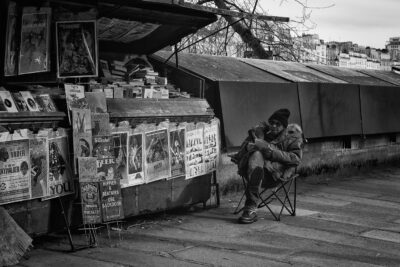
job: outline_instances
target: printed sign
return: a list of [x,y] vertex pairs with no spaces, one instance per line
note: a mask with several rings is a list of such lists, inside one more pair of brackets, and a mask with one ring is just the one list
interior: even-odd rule
[[97,178],[100,180],[111,180],[115,179],[116,167],[113,144],[111,136],[93,136],[93,156],[97,158]]
[[122,202],[121,197],[121,191],[120,184],[119,180],[110,180],[106,181],[100,181],[101,203],[102,213],[103,217],[103,221],[107,222],[108,221],[117,220],[123,218]]
[[36,136],[36,137],[29,139],[29,144],[31,171],[31,198],[39,198],[47,196],[47,192],[49,168],[49,155],[48,153],[49,149],[48,138]]
[[81,196],[82,205],[82,209],[83,223],[86,224],[92,224],[101,223],[101,210],[99,194],[99,183],[95,182],[84,182],[80,184]]
[[14,202],[30,199],[31,195],[30,189],[31,187],[31,178],[29,152],[29,139],[23,140],[0,142],[0,204],[4,204]]
[[216,170],[217,166],[219,152],[218,137],[218,124],[206,124],[204,127],[204,155],[205,171],[206,173],[212,171]]
[[195,129],[186,132],[186,179],[188,179],[205,174],[204,156],[203,145],[203,128]]

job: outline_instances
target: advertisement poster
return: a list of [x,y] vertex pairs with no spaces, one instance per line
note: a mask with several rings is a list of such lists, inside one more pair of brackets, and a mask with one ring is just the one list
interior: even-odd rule
[[27,7],[23,10],[21,26],[21,35],[19,61],[19,74],[24,74],[42,72],[50,71],[49,56],[49,37],[51,14],[51,8],[42,8],[38,10],[35,8]]
[[75,193],[74,192],[73,176],[69,163],[68,137],[64,134],[60,134],[57,131],[55,135],[59,134],[58,136],[51,136],[49,139],[49,168],[48,191],[48,198],[52,198]]
[[171,168],[171,177],[184,176],[185,174],[185,128],[180,128],[178,129],[170,130],[169,135],[170,140],[169,141],[170,146]]
[[128,164],[127,160],[128,154],[128,132],[117,132],[112,134],[112,137],[114,149],[114,153],[116,165],[116,171],[115,178],[118,179],[122,179],[127,180],[128,174]]
[[14,202],[30,199],[31,195],[30,189],[31,187],[31,178],[29,152],[29,139],[23,140],[0,142],[0,204],[4,204]]
[[95,157],[78,157],[78,164],[79,182],[95,182],[99,180],[96,178],[97,170],[97,158]]
[[205,174],[204,158],[203,143],[203,128],[198,129],[194,129],[186,132],[186,179],[188,179]]
[[116,178],[115,176],[116,170],[116,165],[114,153],[113,141],[111,136],[93,136],[93,157],[97,157],[97,178],[100,180],[112,180]]
[[109,120],[109,113],[91,113],[92,133],[93,136],[102,136],[109,135],[111,134],[111,130]]
[[216,170],[217,166],[219,152],[218,137],[218,124],[205,124],[204,129],[204,152],[205,172],[207,173]]
[[95,182],[80,182],[82,208],[83,224],[96,224],[102,222],[101,217],[101,210],[99,192],[99,183]]
[[121,193],[120,180],[109,180],[107,181],[101,181],[100,184],[101,206],[102,210],[103,220],[104,222],[121,219],[123,216],[122,204]]
[[146,182],[152,182],[161,179],[168,178],[170,174],[169,150],[168,137],[168,129],[161,129],[154,131],[145,133],[145,155],[146,159],[145,162]]
[[98,61],[97,48],[96,25],[95,21],[70,21],[66,22],[56,22],[57,52],[57,78],[78,77],[94,77],[98,75]]
[[8,11],[8,15],[6,31],[6,45],[5,49],[4,72],[4,76],[13,76],[17,74],[16,68],[17,58],[17,38],[16,33],[17,17],[16,2],[9,2]]
[[144,179],[143,162],[144,158],[143,153],[143,133],[137,133],[129,135],[128,150],[128,175],[127,179],[121,180],[121,187],[124,188],[130,186],[141,184],[145,182]]
[[31,172],[31,198],[41,198],[47,196],[49,168],[49,156],[48,152],[49,148],[48,139],[47,137],[41,137],[37,136],[29,140],[29,144]]
[[92,148],[91,117],[90,110],[86,109],[72,109],[72,119],[73,141],[73,148],[74,168],[74,172],[77,174],[78,157],[90,157],[92,154]]
[[65,89],[65,93],[67,105],[68,109],[70,110],[73,108],[83,109],[87,109],[88,108],[88,104],[85,98],[84,87],[85,86],[80,85],[70,84],[66,84],[64,85]]

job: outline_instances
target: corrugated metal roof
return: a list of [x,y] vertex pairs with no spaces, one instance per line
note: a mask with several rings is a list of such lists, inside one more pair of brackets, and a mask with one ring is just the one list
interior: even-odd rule
[[[184,53],[178,53],[178,61],[179,67],[187,70],[205,78],[215,81],[237,81],[260,82],[283,83],[287,83],[287,81],[274,75],[251,66],[233,57],[215,56],[203,55]],[[156,60],[165,60],[173,53],[169,51],[159,51],[150,56]],[[175,64],[175,59],[173,56],[167,64]]]
[[320,65],[314,64],[306,64],[306,66],[310,68],[327,74],[340,79],[347,81],[348,83],[366,85],[373,85],[390,86],[394,85],[370,76],[352,69],[333,66]]
[[253,59],[243,59],[239,59],[244,62],[253,66],[274,74],[285,79],[289,80],[293,82],[309,82],[332,83],[347,83],[344,81],[331,76],[312,69],[308,68],[303,64],[295,62],[273,61],[269,60]]
[[391,71],[375,70],[360,70],[358,71],[368,75],[391,83],[395,85],[400,86],[400,75],[395,73]]

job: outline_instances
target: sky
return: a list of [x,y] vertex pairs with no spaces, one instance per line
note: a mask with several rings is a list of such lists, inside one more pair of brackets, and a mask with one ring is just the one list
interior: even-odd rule
[[[312,9],[310,20],[316,24],[316,28],[307,32],[316,34],[325,41],[351,41],[360,45],[378,48],[385,48],[386,41],[391,37],[400,36],[400,0],[302,0],[298,1],[307,1],[308,6],[323,7],[334,5],[333,7]],[[302,15],[302,7],[297,4],[295,0],[259,0],[264,9],[271,15],[288,17],[294,20]]]

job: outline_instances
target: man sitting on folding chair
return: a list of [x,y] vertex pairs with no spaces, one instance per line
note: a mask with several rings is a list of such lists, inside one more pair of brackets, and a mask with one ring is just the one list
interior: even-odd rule
[[262,182],[264,188],[272,188],[276,186],[280,180],[286,181],[291,178],[302,158],[302,145],[303,141],[302,132],[300,126],[296,124],[290,124],[288,127],[288,119],[291,112],[287,109],[279,109],[271,115],[268,120],[268,124],[264,122],[249,131],[249,136],[243,144],[241,149],[237,154],[232,157],[232,161],[238,164],[240,174],[247,180],[247,184],[245,193],[246,199],[242,214],[238,222],[247,224],[257,221],[257,203],[259,196],[259,189]]

